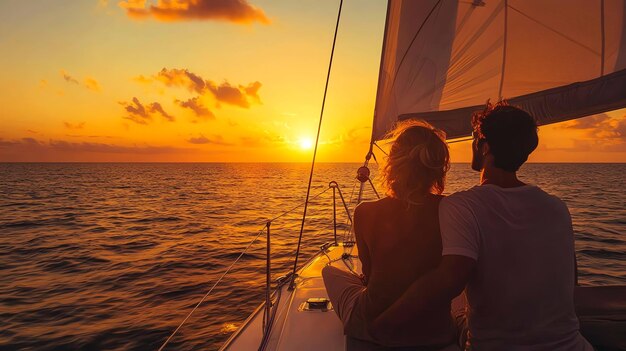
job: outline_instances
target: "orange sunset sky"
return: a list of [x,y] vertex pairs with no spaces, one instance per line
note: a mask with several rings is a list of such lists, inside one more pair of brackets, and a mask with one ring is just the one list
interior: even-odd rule
[[[336,0],[228,0],[218,1],[190,0],[64,1],[0,1],[0,63],[3,69],[0,81],[0,161],[122,162],[310,162],[338,5]],[[371,128],[386,6],[385,0],[346,0],[344,6],[317,160],[324,162],[362,161],[367,150]],[[540,148],[530,157],[533,162],[626,162],[626,109],[540,128]],[[469,143],[452,144],[452,162],[466,162],[470,160]]]

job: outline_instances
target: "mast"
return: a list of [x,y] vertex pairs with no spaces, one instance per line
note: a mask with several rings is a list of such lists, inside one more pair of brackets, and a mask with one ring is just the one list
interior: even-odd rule
[[[377,85],[376,96],[376,103],[378,103],[378,99],[380,92],[380,77],[383,73],[383,63],[386,46],[386,41],[387,39],[391,0],[387,0],[387,7],[385,23],[384,28],[383,41],[381,51],[381,56],[379,66],[379,77]],[[375,131],[376,115],[376,104],[373,111],[372,126],[372,133],[370,141],[369,149],[366,155],[363,167],[367,168],[369,161],[373,154],[373,148],[375,140],[374,131]],[[361,180],[359,176],[360,172],[357,173],[357,178],[360,181],[358,194],[357,199],[357,204],[361,202],[364,188],[366,180]],[[369,179],[369,171],[368,173],[368,181]]]

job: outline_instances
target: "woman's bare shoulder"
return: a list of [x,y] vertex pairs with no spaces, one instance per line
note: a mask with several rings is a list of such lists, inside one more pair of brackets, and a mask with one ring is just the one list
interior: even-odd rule
[[359,213],[358,214],[366,216],[371,215],[375,213],[379,213],[382,210],[387,209],[394,205],[398,200],[394,199],[390,197],[385,197],[380,199],[371,201],[365,201],[356,206],[355,210],[355,214]]

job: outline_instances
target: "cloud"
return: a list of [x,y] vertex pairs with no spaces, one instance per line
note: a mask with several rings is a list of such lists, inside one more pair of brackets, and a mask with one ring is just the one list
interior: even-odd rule
[[152,120],[152,117],[150,116],[145,108],[136,97],[133,97],[132,103],[120,102],[120,104],[124,106],[126,111],[129,113],[129,117],[124,117],[139,124],[147,124],[147,122]]
[[220,135],[215,135],[211,137],[211,139],[208,138],[201,134],[197,137],[192,137],[186,141],[192,144],[212,144],[226,146],[230,146],[234,144],[232,144],[224,141],[222,136]]
[[[88,89],[97,92],[101,92],[101,87],[99,83],[95,78],[91,77],[85,77],[84,82],[84,86]],[[69,74],[69,73],[62,69],[60,72],[61,75],[66,82],[74,84],[80,84],[78,80]],[[40,88],[46,88],[49,83],[45,80],[40,80]]]
[[158,113],[167,120],[172,122],[176,119],[171,115],[165,112],[161,105],[157,101],[145,106],[141,103],[137,97],[133,97],[132,102],[120,102],[121,105],[125,107],[125,111],[129,114],[123,118],[125,118],[138,124],[146,125],[153,121],[153,114]]
[[626,151],[626,114],[620,117],[612,117],[606,114],[599,114],[566,122],[561,127],[565,129],[575,129],[583,131],[583,135],[574,140],[574,149],[580,151],[595,151],[618,152]]
[[260,96],[259,98],[258,91],[262,85],[260,82],[256,81],[252,83],[245,87],[241,87],[240,85],[240,88],[242,88],[246,95],[254,99],[257,103],[261,103]]
[[207,120],[207,119],[211,120],[215,119],[215,115],[206,107],[199,101],[199,96],[189,99],[186,101],[175,100],[175,103],[184,108],[190,109],[194,112],[196,116],[200,117],[202,119]]
[[64,70],[60,70],[60,73],[64,80],[67,82],[75,84],[79,84],[78,80],[73,77],[68,73]]
[[118,138],[118,137],[106,135],[81,135],[65,134],[66,137],[77,138],[91,138],[96,139],[94,138],[109,139],[114,139]]
[[228,104],[245,108],[249,108],[252,102],[260,104],[261,100],[258,91],[263,85],[257,81],[250,83],[246,86],[241,85],[235,86],[226,81],[220,84],[207,80],[196,74],[191,72],[187,69],[170,69],[164,68],[151,78],[141,75],[134,78],[135,81],[142,83],[149,83],[156,81],[161,83],[169,87],[181,87],[204,96],[209,95],[216,99],[218,108],[221,103]]
[[572,120],[568,122],[563,125],[564,128],[575,129],[587,129],[596,128],[603,125],[611,119],[607,114],[598,114],[600,115],[595,115],[583,118]]
[[231,86],[227,81],[218,86],[214,83],[208,81],[207,88],[211,92],[218,102],[226,103],[232,105],[238,106],[244,108],[250,108],[250,103],[246,97],[245,89],[244,91],[241,87],[235,87]]
[[24,161],[33,162],[63,161],[72,160],[83,162],[97,160],[114,160],[122,162],[142,160],[151,160],[157,162],[161,160],[177,160],[186,155],[192,154],[200,150],[192,147],[158,146],[144,144],[124,145],[96,142],[73,142],[61,140],[39,140],[31,138],[24,138],[15,140],[0,140],[0,161],[20,162]]
[[[204,80],[199,76],[190,72],[186,69],[168,69],[164,68],[154,76],[154,79],[161,82],[169,87],[184,87],[191,91],[201,94],[204,92],[206,84]],[[138,80],[142,77],[145,81],[145,77],[141,76],[136,78]]]
[[175,120],[174,116],[170,115],[164,111],[164,110],[161,105],[157,102],[153,102],[153,103],[149,105],[149,109],[150,113],[155,113],[157,112],[166,119],[171,122],[174,122]]
[[570,121],[563,124],[563,128],[572,129],[580,129],[586,131],[586,136],[592,139],[605,139],[603,140],[612,139],[626,141],[626,115],[622,116],[622,118],[613,118],[606,114],[600,114]]
[[0,148],[4,151],[33,152],[44,151],[79,152],[94,153],[127,154],[158,154],[175,153],[185,151],[192,151],[196,149],[167,146],[134,145],[130,146],[103,143],[81,142],[71,142],[59,140],[40,141],[33,138],[24,138],[16,140],[8,141],[0,139]]
[[101,88],[99,82],[93,78],[89,77],[86,77],[84,81],[84,84],[87,89],[97,92],[101,92]]
[[67,122],[63,122],[64,126],[68,129],[73,130],[79,130],[84,128],[85,124],[85,122],[81,122],[74,124]]
[[136,19],[142,19],[153,18],[156,20],[165,22],[199,20],[211,20],[226,21],[241,24],[250,24],[256,22],[264,24],[270,24],[269,18],[265,15],[264,11],[250,4],[245,0],[158,0],[155,5],[154,1],[142,0],[126,0],[119,3],[120,7],[126,10],[126,14],[131,18]]

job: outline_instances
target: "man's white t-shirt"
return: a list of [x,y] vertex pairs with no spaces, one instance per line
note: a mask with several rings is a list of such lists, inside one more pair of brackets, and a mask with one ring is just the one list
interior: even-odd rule
[[441,200],[439,213],[443,248],[442,255],[459,255],[469,257],[477,261],[475,274],[467,285],[469,341],[466,349],[477,350],[594,350],[579,332],[579,324],[574,308],[573,296],[575,281],[575,254],[573,232],[570,215],[566,205],[559,199],[546,193],[536,186],[528,185],[506,189],[495,185],[482,185],[452,195]]

